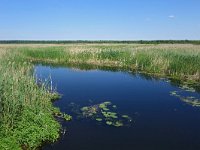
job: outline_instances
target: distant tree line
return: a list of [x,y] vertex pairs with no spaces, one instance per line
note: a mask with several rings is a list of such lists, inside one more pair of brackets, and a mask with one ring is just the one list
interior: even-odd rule
[[200,40],[153,40],[149,41],[147,40],[129,41],[125,41],[107,40],[90,41],[88,40],[55,40],[0,40],[0,44],[73,44],[84,43],[88,44],[93,43],[106,43],[110,44],[114,43],[119,44],[200,44]]

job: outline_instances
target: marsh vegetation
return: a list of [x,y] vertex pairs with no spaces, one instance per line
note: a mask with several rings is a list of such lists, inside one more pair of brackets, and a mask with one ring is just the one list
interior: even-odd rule
[[143,72],[148,73],[154,75],[168,77],[184,81],[193,82],[199,82],[200,78],[200,45],[190,45],[178,44],[170,45],[166,44],[156,45],[134,44],[105,44],[101,45],[95,44],[90,45],[69,45],[65,46],[39,47],[28,47],[20,48],[25,56],[30,60],[36,62],[40,62],[56,64],[74,64],[78,65],[84,64],[89,65],[93,65],[101,67],[113,67],[126,70]]
[[49,141],[53,142],[59,138],[60,125],[54,118],[54,108],[51,101],[59,97],[55,91],[50,90],[49,83],[42,83],[38,85],[32,73],[33,64],[27,62],[22,58],[18,52],[5,48],[1,48],[0,53],[1,53],[0,66],[0,149],[9,149],[7,150],[16,149],[34,149],[41,145],[41,143],[45,141]]
[[[72,117],[62,113],[52,105],[52,100],[58,98],[57,92],[52,89],[51,84],[44,82],[38,84],[37,80],[33,74],[33,68],[35,64],[40,63],[59,65],[69,65],[73,66],[88,65],[95,66],[97,69],[102,67],[113,68],[120,70],[143,73],[158,77],[163,77],[179,81],[188,87],[199,87],[200,77],[200,45],[184,44],[105,44],[70,44],[66,45],[62,44],[58,45],[54,44],[40,45],[16,45],[2,44],[0,47],[0,149],[35,149],[45,141],[53,142],[58,139],[61,128],[60,124],[56,121],[55,116],[68,120]],[[97,116],[93,119],[99,122],[105,121],[103,122],[108,125],[121,126],[126,123],[120,120],[131,118],[125,114],[118,115],[113,111],[108,111],[110,104],[102,102],[100,103],[82,108],[82,115],[88,117],[93,111]],[[179,97],[186,102],[199,106],[195,98],[182,97],[176,92],[172,92],[171,94]]]
[[[77,110],[73,112],[76,113],[78,118],[83,118],[95,120],[98,122],[100,122],[107,125],[116,127],[129,126],[131,125],[132,119],[132,118],[127,115],[121,114],[117,111],[117,106],[112,104],[110,101],[106,101],[99,104],[89,105],[91,106],[86,106],[77,109],[78,105],[77,107],[75,103],[69,104],[72,106],[71,110]],[[76,107],[76,109],[72,109],[74,108],[72,107]]]

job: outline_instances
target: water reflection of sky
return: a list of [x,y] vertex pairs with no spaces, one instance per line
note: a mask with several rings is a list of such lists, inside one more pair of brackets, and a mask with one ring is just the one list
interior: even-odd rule
[[[132,75],[130,73],[94,70],[88,71],[83,71],[60,67],[56,68],[41,66],[37,66],[36,69],[37,76],[40,78],[46,78],[51,75],[52,80],[59,93],[63,94],[62,99],[53,104],[58,107],[64,112],[71,113],[68,106],[72,102],[82,106],[88,106],[92,100],[92,102],[97,104],[106,101],[110,101],[117,106],[119,112],[132,116],[134,123],[131,127],[114,128],[102,125],[99,125],[93,122],[75,119],[69,123],[63,123],[63,126],[66,127],[69,133],[52,146],[48,145],[43,149],[64,149],[77,150],[82,149],[93,150],[112,149],[119,150],[124,149],[153,150],[157,149],[162,150],[189,150],[195,150],[200,148],[200,132],[199,128],[200,124],[200,108],[191,106],[183,102],[176,97],[170,95],[170,91],[181,90],[177,87],[163,80],[154,79],[148,76],[143,76],[138,74]],[[200,98],[200,94],[194,93],[199,98]]]

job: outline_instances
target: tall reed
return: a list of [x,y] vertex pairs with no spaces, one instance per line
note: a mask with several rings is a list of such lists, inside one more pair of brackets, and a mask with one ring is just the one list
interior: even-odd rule
[[[29,149],[34,149],[38,147],[42,142],[47,141],[55,141],[59,136],[59,132],[60,126],[53,116],[53,107],[51,101],[53,94],[48,90],[44,84],[40,85],[40,87],[36,84],[35,79],[32,74],[31,71],[33,68],[32,64],[25,62],[22,58],[20,61],[18,52],[9,52],[1,58],[0,63],[0,149],[9,149],[7,150],[16,149],[22,149],[20,148]],[[18,59],[14,58],[18,56]]]
[[60,127],[53,117],[54,109],[50,100],[54,98],[54,94],[49,90],[45,84],[38,86],[32,72],[33,66],[33,62],[41,62],[57,64],[74,64],[76,65],[83,64],[106,67],[113,67],[121,69],[125,69],[133,71],[137,71],[179,79],[184,81],[200,83],[200,45],[182,44],[162,44],[158,45],[132,44],[80,44],[58,45],[0,45],[0,149],[34,149],[45,141],[55,141],[59,136],[59,131]]
[[146,73],[150,73],[156,75],[160,75],[187,81],[197,82],[200,81],[200,45],[180,44],[165,44],[157,45],[119,44],[89,44],[85,45],[69,45],[53,46],[42,48],[33,48],[27,47],[21,48],[22,52],[28,60],[50,63],[59,64],[88,64],[100,66],[109,66],[114,67],[123,68],[134,71],[141,71]]

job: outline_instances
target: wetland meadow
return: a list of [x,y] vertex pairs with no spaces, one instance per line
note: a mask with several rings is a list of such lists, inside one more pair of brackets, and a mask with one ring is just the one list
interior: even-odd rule
[[200,51],[200,45],[195,43],[175,44],[167,44],[150,43],[146,44],[136,43],[80,43],[58,44],[9,44],[0,44],[0,150],[30,150],[38,149],[49,150],[53,149],[86,150],[108,150],[112,149],[119,150],[125,149],[152,150],[196,150],[200,149]]

